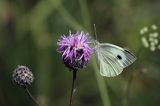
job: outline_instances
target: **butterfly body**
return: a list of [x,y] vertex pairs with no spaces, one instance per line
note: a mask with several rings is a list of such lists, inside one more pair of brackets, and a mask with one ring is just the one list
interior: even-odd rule
[[99,43],[96,39],[94,45],[94,48],[97,60],[98,65],[100,70],[100,74],[103,76],[112,77],[119,75],[123,70],[126,67],[133,63],[136,59],[136,57],[129,51],[118,46],[108,43]]

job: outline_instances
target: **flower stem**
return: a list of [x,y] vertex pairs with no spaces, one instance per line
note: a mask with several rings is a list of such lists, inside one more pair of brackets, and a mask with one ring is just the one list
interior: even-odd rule
[[140,58],[139,60],[140,56],[140,54],[143,49],[142,45],[138,50],[136,54],[137,58],[137,62],[135,64],[135,68],[134,66],[130,74],[127,85],[126,90],[126,98],[125,96],[126,101],[124,102],[126,102],[126,106],[129,106],[129,101],[130,103],[129,99],[131,87],[134,77],[136,73],[135,71],[139,63]]
[[41,106],[40,105],[30,92],[27,87],[26,89],[25,87],[25,91],[31,98],[37,105],[37,106]]
[[75,70],[73,70],[73,75],[72,84],[71,93],[69,106],[72,106],[73,96],[73,95],[75,91],[75,84],[77,71]]

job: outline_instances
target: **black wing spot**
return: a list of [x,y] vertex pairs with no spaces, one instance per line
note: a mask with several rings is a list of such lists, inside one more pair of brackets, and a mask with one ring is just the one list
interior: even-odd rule
[[117,58],[120,60],[123,58],[119,55],[117,55]]
[[129,53],[131,55],[135,58],[136,58],[136,56],[128,50],[126,49],[125,48],[125,52]]

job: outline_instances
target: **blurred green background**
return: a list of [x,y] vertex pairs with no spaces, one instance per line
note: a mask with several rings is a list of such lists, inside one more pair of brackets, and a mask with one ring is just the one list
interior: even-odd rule
[[129,48],[137,57],[137,61],[129,67],[125,69],[121,75],[113,78],[101,77],[97,68],[94,58],[92,59],[87,67],[78,73],[76,84],[77,88],[74,98],[73,105],[76,106],[160,106],[160,51],[151,52],[150,50],[142,48],[141,39],[139,32],[140,29],[145,26],[149,26],[153,24],[160,25],[160,0],[0,0],[0,106],[35,106],[35,104],[28,96],[21,87],[16,86],[12,84],[11,77],[13,70],[19,65],[26,65],[31,69],[35,77],[34,83],[28,88],[43,106],[68,106],[69,102],[72,75],[62,63],[60,54],[56,52],[57,46],[57,41],[62,34],[68,34],[70,29],[73,32],[83,30],[93,35],[94,31],[93,28],[93,24],[96,24],[98,36],[98,40],[101,42],[109,42],[120,46]]

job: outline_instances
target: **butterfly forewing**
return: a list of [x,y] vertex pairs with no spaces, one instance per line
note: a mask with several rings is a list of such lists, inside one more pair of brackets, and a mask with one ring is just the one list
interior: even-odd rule
[[99,66],[100,70],[100,74],[103,76],[112,77],[120,74],[123,70],[123,68],[124,68],[131,64],[132,63],[136,60],[135,56],[130,52],[129,51],[115,45],[107,43],[100,43],[96,45],[95,50]]
[[96,49],[96,51],[98,63],[100,70],[100,74],[103,76],[112,77],[118,75],[123,71],[123,67],[118,63],[116,57],[115,59],[114,55],[109,52],[104,50],[103,48],[99,47]]
[[133,63],[136,59],[135,55],[134,55],[129,51],[118,46],[112,44],[106,43],[101,43],[100,46],[103,50],[108,52],[114,55],[115,58],[117,58],[117,60],[124,68],[128,66]]

